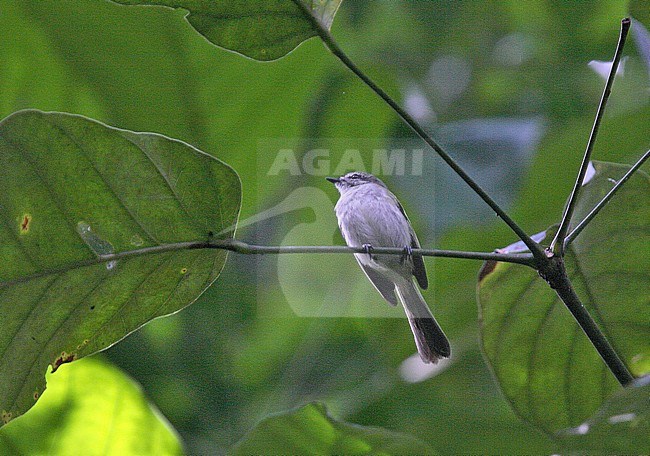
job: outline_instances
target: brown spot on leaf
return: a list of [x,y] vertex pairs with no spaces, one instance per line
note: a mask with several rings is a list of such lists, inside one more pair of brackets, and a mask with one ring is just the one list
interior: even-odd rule
[[479,272],[479,274],[478,279],[479,283],[488,275],[492,272],[493,272],[498,262],[493,260],[489,260],[484,263],[484,264]]
[[29,214],[25,214],[22,219],[20,223],[20,230],[21,234],[25,234],[29,231],[32,218],[33,217]]
[[39,392],[37,391],[35,391],[33,395],[33,397],[35,401],[38,400],[39,396]]
[[88,339],[84,339],[81,344],[80,343],[77,347],[77,350],[80,351],[83,347],[89,343],[89,341]]
[[182,268],[180,271],[181,274],[186,274],[188,270],[186,269],[188,268]]
[[61,365],[65,363],[69,363],[75,360],[76,358],[76,354],[72,353],[68,354],[66,352],[62,352],[60,356],[52,363],[52,373],[54,373]]
[[3,424],[7,424],[12,418],[12,413],[4,410],[2,412],[2,420]]

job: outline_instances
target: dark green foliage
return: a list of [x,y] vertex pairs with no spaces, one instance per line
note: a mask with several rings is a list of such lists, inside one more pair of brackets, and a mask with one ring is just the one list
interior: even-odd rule
[[[45,387],[44,375],[49,363],[55,370],[61,365],[105,349],[154,318],[175,312],[193,302],[218,276],[226,260],[226,252],[218,250],[184,250],[159,253],[145,252],[147,248],[186,241],[207,241],[209,237],[223,238],[233,236],[240,205],[240,183],[236,174],[230,167],[184,143],[161,136],[114,129],[80,116],[36,111],[21,111],[0,122],[0,170],[2,217],[0,236],[0,310],[3,323],[0,339],[0,403],[4,422],[16,417],[32,406]],[[102,259],[102,255],[143,250],[142,255],[109,261]]]
[[[404,381],[405,358],[412,354],[412,342],[402,320],[391,318],[300,318],[293,312],[296,299],[317,315],[336,315],[341,308],[353,315],[386,315],[381,301],[349,257],[298,255],[289,258],[233,256],[222,276],[193,306],[173,317],[156,320],[109,350],[108,355],[136,378],[177,429],[192,453],[223,453],[263,417],[319,398],[345,420],[410,433],[445,453],[553,453],[553,442],[515,417],[486,368],[476,343],[475,262],[426,258],[431,286],[425,295],[450,336],[455,355],[451,364],[419,384]],[[305,174],[294,180],[269,177],[267,165],[278,149],[268,138],[306,138],[302,151],[321,146],[323,138],[336,138],[345,148],[390,147],[395,136],[413,137],[384,105],[312,39],[273,65],[263,65],[218,49],[181,23],[184,12],[161,8],[128,8],[98,0],[0,0],[0,116],[28,107],[80,113],[128,129],[159,132],[191,143],[233,165],[244,181],[243,223],[237,237],[269,244],[325,244],[340,242],[323,177]],[[586,65],[591,59],[610,59],[619,19],[627,13],[627,2],[512,2],[347,2],[339,13],[335,34],[346,51],[394,97],[405,101],[416,87],[430,106],[429,116],[420,120],[482,184],[489,185],[527,231],[533,233],[557,221],[576,172],[603,82]],[[425,246],[483,251],[512,242],[512,235],[474,198],[425,151],[425,174],[402,183],[397,175],[394,182]],[[647,64],[631,44],[624,78],[618,78],[594,153],[597,159],[630,163],[646,149],[650,113]],[[259,59],[279,58],[314,34],[301,17],[285,26],[266,15],[242,33],[226,21],[216,28],[199,12],[187,20],[213,43]],[[545,385],[536,365],[534,405],[540,413],[561,412],[535,422],[550,430],[585,417],[607,398],[590,397],[567,414],[552,393],[558,385]],[[636,375],[647,369],[647,358],[633,358],[647,329],[647,323],[630,335],[628,323],[607,329]],[[117,243],[87,219],[81,219],[77,250],[85,254],[115,250]],[[246,219],[279,203],[303,186],[314,191],[279,215],[249,225]],[[586,343],[577,342],[576,351],[597,373],[603,374],[602,364]],[[617,300],[621,305],[597,321],[621,321],[621,312],[637,308],[638,302]],[[467,86],[456,92],[448,90],[458,68],[468,70]],[[155,4],[192,9],[191,1],[134,1],[130,4]],[[329,423],[317,406],[307,406],[316,423]],[[645,266],[637,248],[624,266]],[[263,2],[282,9],[298,11],[296,3]],[[254,2],[205,2],[214,5],[254,6]],[[283,43],[271,34],[288,30],[292,40]],[[331,146],[332,168],[339,162],[341,149]],[[26,220],[22,212],[9,220],[15,227]],[[646,269],[625,270],[625,281]],[[333,293],[342,293],[350,299],[326,300]],[[557,373],[553,361],[539,364]],[[634,220],[624,218],[620,225],[634,226]],[[36,227],[37,218],[27,219],[27,226]],[[553,315],[568,312],[553,305]],[[647,27],[648,18],[634,14]],[[562,355],[567,349],[553,341]],[[581,297],[586,288],[577,280]],[[524,134],[532,124],[535,135]],[[407,148],[423,147],[418,140]]]
[[233,455],[266,454],[295,454],[308,455],[343,454],[348,455],[389,454],[435,454],[432,448],[410,436],[389,431],[385,429],[360,426],[337,420],[330,416],[322,403],[312,403],[295,410],[265,418],[240,441],[232,450]]
[[[323,27],[329,30],[341,0],[312,1],[308,0],[249,0],[209,1],[189,0],[111,0],[117,3],[128,5],[157,5],[188,10],[187,20],[195,29],[211,42],[223,48],[237,52],[257,60],[266,61],[278,59],[290,52],[305,40],[317,35],[317,31],[307,15],[309,10]],[[305,9],[299,6],[298,2],[304,2]]]
[[[484,268],[478,289],[481,318],[481,333],[484,352],[505,395],[522,418],[550,432],[577,425],[592,415],[607,396],[620,387],[562,302],[534,270],[509,264],[490,262]],[[650,180],[645,173],[637,173],[570,246],[566,259],[569,276],[586,307],[634,375],[641,376],[650,372],[650,329],[648,325],[647,288],[650,259],[643,248],[650,230]],[[592,169],[595,173],[583,187],[574,218],[579,222],[626,171],[626,166],[595,162]]]

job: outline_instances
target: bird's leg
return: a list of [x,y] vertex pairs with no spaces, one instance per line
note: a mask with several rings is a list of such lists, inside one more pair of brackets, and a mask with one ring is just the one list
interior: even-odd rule
[[412,257],[413,254],[411,246],[405,246],[403,250],[403,253],[401,257],[401,264],[405,264],[408,259]]
[[372,256],[371,252],[373,248],[371,244],[364,244],[363,243],[362,248],[369,258],[371,260],[373,259]]

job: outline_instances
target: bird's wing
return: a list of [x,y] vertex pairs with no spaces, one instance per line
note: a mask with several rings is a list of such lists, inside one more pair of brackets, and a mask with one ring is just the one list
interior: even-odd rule
[[[422,256],[413,255],[413,274],[421,288],[426,290],[428,287],[428,280],[425,265]],[[411,240],[411,248],[420,248],[420,244],[414,231],[412,227],[409,219],[405,211],[399,201],[395,199],[398,206],[401,212],[407,220],[410,232]]]
[[393,306],[396,306],[398,302],[395,293],[395,284],[390,280],[384,277],[379,273],[375,271],[370,267],[365,265],[358,261],[359,265],[373,285],[386,301]]

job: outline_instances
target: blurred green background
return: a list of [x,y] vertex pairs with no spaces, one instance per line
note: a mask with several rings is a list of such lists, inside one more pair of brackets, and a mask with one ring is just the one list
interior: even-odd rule
[[[411,433],[443,453],[552,453],[554,441],[517,419],[502,396],[483,360],[478,346],[475,283],[480,263],[426,259],[432,285],[425,295],[455,349],[451,362],[432,371],[411,360],[415,347],[406,321],[394,315],[367,282],[351,256],[258,257],[231,255],[220,278],[195,304],[176,315],[154,321],[107,351],[107,356],[143,385],[145,392],[179,432],[190,454],[222,454],[265,415],[319,399],[340,419]],[[313,38],[278,62],[260,63],[214,47],[183,22],[183,12],[157,8],[122,7],[100,0],[0,0],[0,117],[25,107],[83,114],[120,128],[161,133],[187,142],[233,166],[242,177],[244,198],[238,239],[265,244],[342,244],[332,211],[337,192],[320,176],[302,175],[288,179],[268,175],[268,163],[284,144],[296,144],[298,154],[315,147],[331,147],[332,171],[345,148],[422,148],[393,113]],[[531,234],[558,220],[587,138],[604,81],[588,62],[612,59],[621,18],[628,14],[628,1],[469,1],[343,2],[331,31],[350,56],[410,111]],[[425,150],[422,176],[385,177],[404,202],[424,247],[489,251],[512,242],[514,237],[442,164]],[[647,149],[650,120],[650,63],[642,56],[643,36],[633,32],[626,50],[625,76],[616,82],[593,158],[629,163]],[[648,12],[635,3],[641,23],[648,27]]]

